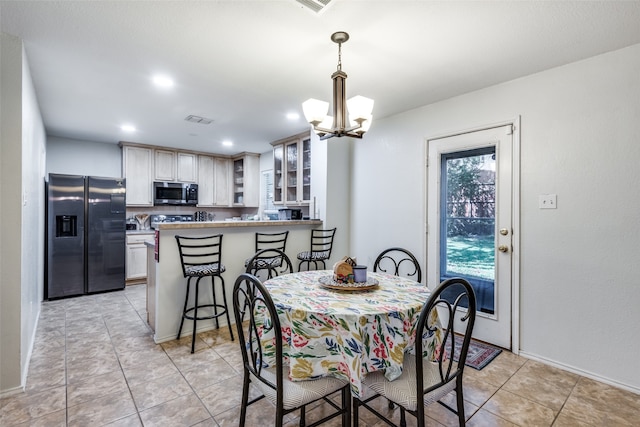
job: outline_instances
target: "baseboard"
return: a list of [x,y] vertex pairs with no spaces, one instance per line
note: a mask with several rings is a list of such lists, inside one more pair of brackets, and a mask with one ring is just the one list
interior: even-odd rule
[[534,360],[557,368],[583,376],[621,389],[635,393],[640,395],[640,388],[627,384],[587,371],[549,359],[522,351],[520,351],[519,355],[528,359]]
[[[168,336],[160,337],[155,334],[154,333],[153,338],[155,343],[159,344],[170,341],[176,340],[176,333]],[[196,332],[197,334],[213,330],[217,330],[214,324],[210,325],[206,325],[201,327],[198,327]],[[192,334],[192,329],[186,330],[188,329],[184,328],[181,334],[181,338],[191,336]],[[226,321],[221,321],[218,329],[228,328]],[[234,326],[232,323],[232,329]]]

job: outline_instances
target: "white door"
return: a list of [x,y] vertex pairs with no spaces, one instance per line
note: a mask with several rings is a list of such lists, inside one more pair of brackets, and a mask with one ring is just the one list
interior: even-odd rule
[[428,141],[427,254],[427,284],[432,289],[440,282],[451,277],[463,277],[471,283],[475,290],[477,302],[477,313],[473,337],[511,350],[512,340],[512,269],[513,163],[512,154],[513,150],[512,125],[506,125]]

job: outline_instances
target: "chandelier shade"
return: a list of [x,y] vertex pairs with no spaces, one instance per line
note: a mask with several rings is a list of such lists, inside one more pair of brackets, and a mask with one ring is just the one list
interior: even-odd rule
[[349,40],[349,35],[345,32],[337,32],[331,35],[331,40],[338,44],[338,63],[337,70],[332,74],[333,86],[333,116],[327,115],[330,103],[310,98],[302,104],[304,114],[306,119],[312,126],[315,132],[323,139],[347,136],[355,138],[362,138],[363,134],[368,131],[372,121],[373,100],[359,95],[353,97],[346,101],[346,82],[347,74],[342,71],[341,54],[341,44]]

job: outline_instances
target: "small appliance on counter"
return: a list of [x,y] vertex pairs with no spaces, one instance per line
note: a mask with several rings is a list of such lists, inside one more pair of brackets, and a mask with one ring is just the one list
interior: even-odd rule
[[302,213],[301,209],[287,208],[281,208],[283,209],[279,209],[279,219],[282,220],[301,220],[302,218]]
[[131,217],[127,219],[126,226],[126,230],[128,231],[133,230],[137,230],[137,224],[135,218]]

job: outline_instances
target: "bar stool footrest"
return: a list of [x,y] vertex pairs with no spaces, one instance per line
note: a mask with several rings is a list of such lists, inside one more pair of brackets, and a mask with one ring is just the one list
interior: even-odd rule
[[210,316],[197,317],[197,318],[191,315],[186,314],[195,311],[196,307],[192,307],[188,309],[183,313],[183,317],[190,320],[200,320],[215,319],[226,314],[227,311],[225,306],[220,304],[208,304],[202,305],[197,306],[198,310],[205,308],[216,308],[222,310],[217,313]]

